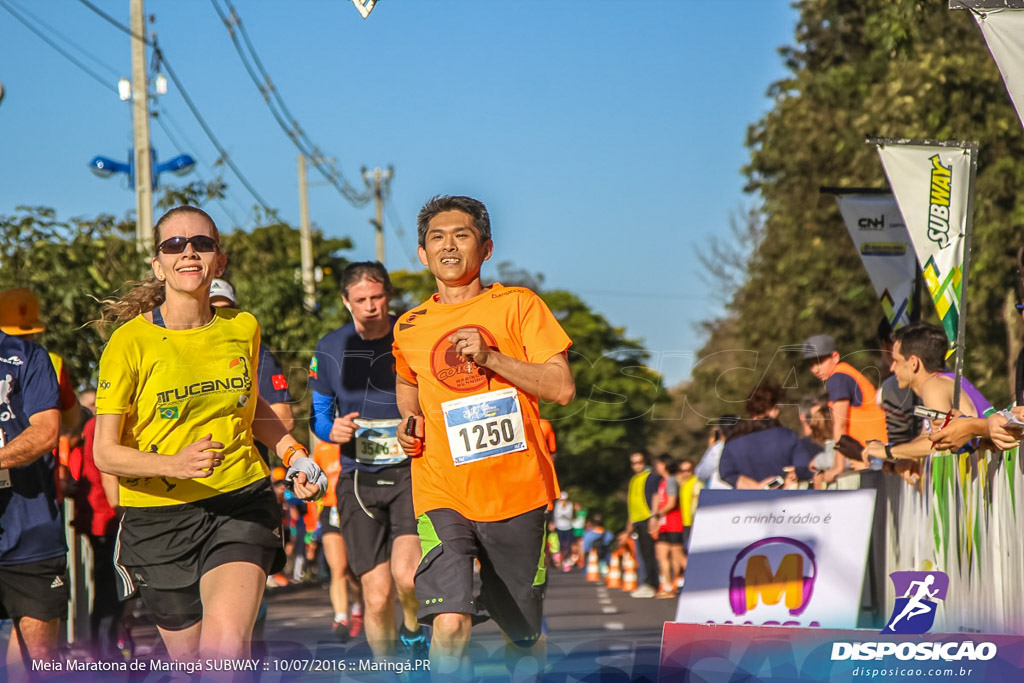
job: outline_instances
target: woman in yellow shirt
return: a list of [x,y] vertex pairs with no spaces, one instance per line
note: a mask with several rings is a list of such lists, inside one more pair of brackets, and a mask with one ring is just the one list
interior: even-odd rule
[[226,263],[214,221],[198,208],[183,206],[168,211],[154,226],[153,275],[119,300],[107,302],[107,311],[125,323],[113,333],[101,357],[96,404],[95,461],[100,470],[119,477],[120,504],[125,510],[114,555],[124,598],[138,591],[151,611],[171,657],[177,660],[248,658],[252,630],[268,574],[279,571],[284,562],[280,528],[282,511],[270,486],[268,467],[254,448],[254,438],[272,447],[285,463],[296,494],[306,500],[322,496],[327,479],[258,394],[256,379],[260,334],[259,325],[249,313],[209,306],[210,281],[223,273]]

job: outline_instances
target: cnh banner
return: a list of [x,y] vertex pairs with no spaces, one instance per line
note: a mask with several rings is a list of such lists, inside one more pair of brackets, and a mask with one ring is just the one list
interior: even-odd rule
[[961,284],[971,180],[972,151],[970,147],[945,144],[906,143],[887,141],[877,144],[881,160],[922,269],[923,278],[950,341],[956,341],[961,297]]
[[911,319],[911,303],[917,265],[915,253],[905,224],[894,197],[890,195],[875,195],[851,193],[836,195],[840,212],[864,266],[871,280],[890,326],[895,330],[909,323]]

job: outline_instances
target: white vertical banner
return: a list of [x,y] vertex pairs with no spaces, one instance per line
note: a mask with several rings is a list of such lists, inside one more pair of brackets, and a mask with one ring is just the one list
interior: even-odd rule
[[837,195],[839,209],[854,244],[878,296],[880,303],[892,329],[897,329],[910,323],[913,291],[917,265],[917,261],[910,237],[896,201],[892,195],[863,194],[851,193]]
[[991,53],[997,65],[1018,115],[1024,124],[1024,9],[998,8],[1000,9],[974,9],[972,13],[982,32]]
[[941,143],[878,141],[877,145],[884,169],[904,220],[922,269],[923,277],[948,338],[953,342],[958,334],[964,258],[964,243],[967,235],[971,192],[972,149],[968,143]]

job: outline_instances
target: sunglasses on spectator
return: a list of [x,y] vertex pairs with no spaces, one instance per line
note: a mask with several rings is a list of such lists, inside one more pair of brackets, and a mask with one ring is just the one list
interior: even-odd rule
[[198,253],[208,253],[216,251],[218,247],[218,243],[214,238],[204,235],[195,235],[191,237],[187,237],[178,236],[170,238],[160,243],[158,247],[158,251],[166,254],[176,255],[184,252],[188,244],[192,244],[194,251]]

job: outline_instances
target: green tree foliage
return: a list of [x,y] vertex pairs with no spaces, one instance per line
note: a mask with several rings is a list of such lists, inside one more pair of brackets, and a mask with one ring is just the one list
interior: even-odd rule
[[1015,282],[1014,254],[1019,245],[1024,206],[1018,198],[1024,174],[1024,132],[980,32],[968,12],[947,10],[947,3],[912,0],[805,0],[795,3],[799,16],[794,45],[779,49],[789,74],[768,90],[775,106],[748,130],[747,190],[758,195],[763,229],[746,264],[744,280],[732,290],[726,316],[709,324],[709,336],[685,398],[697,413],[742,412],[742,398],[758,379],[767,375],[788,385],[792,402],[802,394],[820,392],[823,387],[803,369],[793,346],[817,332],[833,334],[843,353],[853,353],[853,363],[865,368],[879,362],[874,335],[882,311],[831,196],[819,193],[820,186],[886,187],[886,181],[875,147],[864,143],[867,137],[978,140],[981,152],[975,195],[975,232],[969,296],[966,374],[996,403],[1007,400],[1007,333],[1003,326],[1006,295]]
[[82,384],[92,381],[103,341],[100,330],[90,324],[99,318],[99,300],[112,296],[125,282],[139,279],[149,266],[135,253],[135,224],[104,215],[91,220],[77,218],[69,221],[58,220],[52,209],[19,207],[17,215],[0,216],[0,244],[4,245],[0,271],[0,289],[27,288],[33,291],[40,303],[41,316],[47,328],[37,339],[44,346],[61,354],[66,361],[73,383]]
[[[646,444],[651,422],[665,398],[661,378],[644,366],[648,356],[642,346],[569,291],[539,292],[574,342],[569,354],[578,396],[569,406],[542,404],[542,414],[553,422],[559,444],[557,466],[564,486],[589,509],[601,512],[614,529],[624,518],[620,489],[629,476],[627,453]],[[100,318],[100,301],[123,293],[131,282],[149,274],[149,260],[135,253],[135,223],[106,216],[60,222],[51,209],[35,208],[0,218],[0,243],[6,245],[0,265],[0,288],[29,287],[37,296],[47,328],[38,341],[64,356],[77,385],[93,381],[105,336],[112,330],[91,324]],[[264,339],[285,369],[296,404],[297,436],[304,439],[310,399],[306,390],[307,366],[320,336],[351,320],[339,297],[339,276],[348,262],[342,253],[351,246],[349,239],[327,238],[313,231],[314,262],[322,276],[317,284],[318,310],[310,314],[303,309],[299,231],[271,216],[261,216],[257,228],[221,233],[221,244],[229,262],[225,277],[233,284],[240,307],[253,313],[260,322]],[[392,308],[399,314],[423,301],[436,291],[436,283],[428,270],[392,272],[396,293]],[[543,278],[505,263],[498,265],[499,279],[506,285],[523,285],[539,291]],[[173,196],[197,201],[202,188],[184,188]]]

